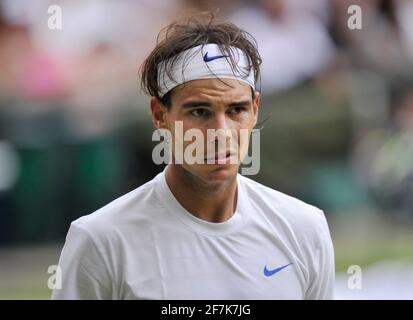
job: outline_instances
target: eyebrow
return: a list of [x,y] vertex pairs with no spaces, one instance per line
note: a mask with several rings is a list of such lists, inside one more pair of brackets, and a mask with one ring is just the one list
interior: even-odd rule
[[188,102],[182,105],[183,110],[184,109],[187,109],[194,108],[202,106],[206,107],[210,107],[212,106],[211,103],[204,101],[191,101],[193,102]]
[[251,100],[245,100],[241,101],[235,102],[229,104],[228,106],[231,107],[235,107],[246,106],[250,104],[251,102]]
[[[191,101],[193,102],[188,102],[182,105],[182,108],[185,109],[189,109],[199,107],[212,107],[212,105],[210,102],[204,101]],[[244,101],[239,101],[230,103],[226,106],[230,107],[236,107],[249,105],[252,102],[249,100],[242,100]]]

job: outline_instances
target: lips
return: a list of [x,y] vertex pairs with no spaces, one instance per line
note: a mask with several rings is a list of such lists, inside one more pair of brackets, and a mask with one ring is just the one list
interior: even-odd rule
[[234,152],[228,151],[227,153],[223,154],[217,154],[213,157],[206,158],[203,160],[208,161],[217,161],[221,159],[221,160],[225,159],[229,159],[231,156],[235,156],[237,154]]

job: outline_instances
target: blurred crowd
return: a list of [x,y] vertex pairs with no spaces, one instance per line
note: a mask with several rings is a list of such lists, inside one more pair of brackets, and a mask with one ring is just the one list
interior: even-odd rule
[[[329,214],[348,212],[354,207],[375,206],[396,222],[413,223],[413,0],[230,0],[226,1],[208,0],[74,0],[1,0],[0,5],[0,243],[61,240],[67,230],[69,222],[82,215],[87,214],[150,179],[159,170],[151,160],[152,143],[148,99],[140,90],[139,67],[156,43],[158,32],[171,21],[204,11],[211,11],[218,17],[235,23],[255,37],[263,60],[261,85],[262,97],[261,118],[266,120],[261,131],[261,170],[256,179],[274,188],[302,198],[321,207]],[[58,4],[62,10],[62,29],[48,29],[48,8]],[[349,5],[359,5],[362,11],[362,30],[348,28]]]

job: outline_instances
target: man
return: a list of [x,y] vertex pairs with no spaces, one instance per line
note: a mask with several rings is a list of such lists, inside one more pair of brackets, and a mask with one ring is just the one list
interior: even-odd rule
[[[53,291],[52,298],[57,299],[329,299],[333,297],[334,270],[333,247],[324,215],[321,210],[255,182],[239,174],[240,161],[245,155],[248,142],[241,142],[241,129],[251,132],[257,121],[259,96],[256,86],[261,61],[256,47],[247,34],[232,24],[212,20],[192,19],[186,22],[173,23],[167,28],[164,39],[160,41],[144,63],[142,75],[143,86],[151,96],[150,106],[155,127],[170,132],[173,156],[170,164],[152,180],[95,212],[74,221],[71,225],[59,263],[62,273],[62,288]],[[181,123],[184,134],[193,128],[203,133],[203,145],[213,146],[212,153],[205,149],[201,161],[191,163],[184,158],[182,162],[178,161],[178,154],[190,145],[175,128],[177,123]],[[211,136],[207,132],[212,129],[221,133]],[[182,148],[177,148],[177,141],[182,143]]]

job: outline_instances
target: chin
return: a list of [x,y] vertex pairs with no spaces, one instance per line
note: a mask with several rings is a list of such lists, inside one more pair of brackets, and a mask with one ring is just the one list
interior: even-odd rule
[[193,175],[197,176],[203,180],[208,183],[216,183],[225,182],[234,179],[238,173],[239,165],[235,164],[204,164],[198,165],[190,166],[189,170]]

